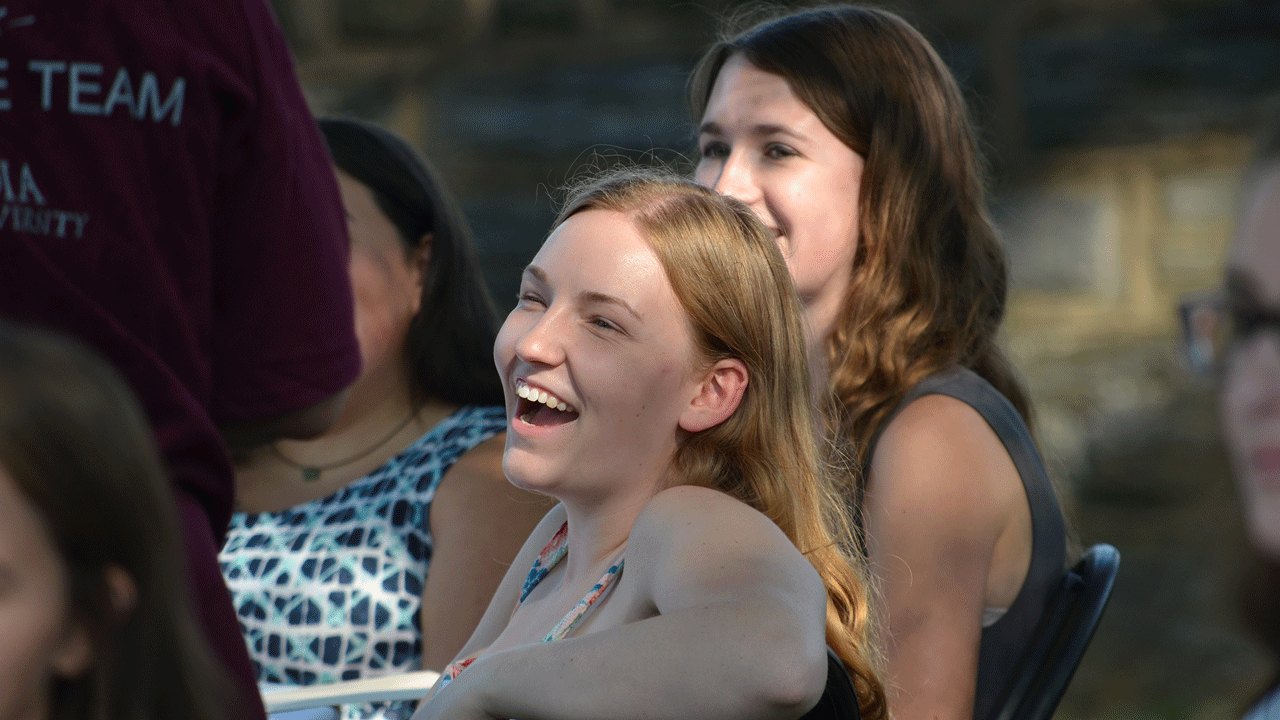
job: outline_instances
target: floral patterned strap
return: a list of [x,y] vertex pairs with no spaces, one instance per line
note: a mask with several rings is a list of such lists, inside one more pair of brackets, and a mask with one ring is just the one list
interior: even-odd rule
[[[607,593],[621,573],[625,562],[621,558],[608,568],[598,581],[553,628],[544,638],[542,642],[552,642],[566,637],[578,626],[588,611],[593,606]],[[567,521],[553,536],[539,554],[525,580],[517,606],[521,604],[546,575],[567,556]],[[443,689],[476,660],[474,656],[453,663],[446,667],[441,676],[439,687]]]
[[624,562],[622,558],[616,563],[610,566],[598,581],[555,626],[544,638],[543,642],[550,642],[564,638],[574,630],[591,607],[602,597],[606,594],[616,579],[621,573]]
[[525,600],[530,593],[541,581],[567,554],[567,522],[565,522],[542,549],[533,564],[523,584],[517,607]]
[[445,668],[439,680],[439,687],[441,690],[459,676],[461,672],[471,665],[475,661],[477,656],[473,656],[463,660],[452,663]]

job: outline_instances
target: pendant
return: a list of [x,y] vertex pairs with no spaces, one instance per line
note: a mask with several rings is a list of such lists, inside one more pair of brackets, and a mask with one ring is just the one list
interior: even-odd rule
[[322,471],[318,468],[312,467],[301,467],[301,473],[302,479],[307,482],[313,482],[319,479]]

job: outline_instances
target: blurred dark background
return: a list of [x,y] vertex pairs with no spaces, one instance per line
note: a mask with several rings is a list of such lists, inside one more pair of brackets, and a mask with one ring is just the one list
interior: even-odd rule
[[[1005,341],[1037,401],[1037,431],[1074,520],[1080,544],[1108,541],[1120,548],[1124,560],[1112,605],[1060,711],[1059,718],[1236,718],[1251,690],[1272,670],[1235,620],[1235,596],[1244,542],[1218,431],[1212,384],[1190,378],[1177,360],[1174,308],[1180,295],[1215,286],[1238,198],[1240,174],[1258,123],[1280,111],[1280,0],[904,0],[879,4],[903,14],[932,40],[967,91],[989,161],[995,211],[1011,256],[1015,284]],[[558,189],[581,167],[650,156],[677,163],[694,153],[693,127],[684,98],[685,76],[722,19],[742,9],[728,0],[273,0],[297,57],[299,72],[315,113],[352,115],[381,122],[407,136],[433,160],[460,198],[476,232],[489,283],[504,311],[513,303],[519,271],[535,252],[553,216]]]

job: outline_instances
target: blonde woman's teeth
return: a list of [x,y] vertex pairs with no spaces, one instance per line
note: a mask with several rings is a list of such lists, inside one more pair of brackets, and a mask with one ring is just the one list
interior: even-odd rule
[[551,408],[561,411],[565,411],[569,408],[568,404],[560,400],[546,391],[536,389],[528,385],[521,384],[517,388],[516,393],[518,397],[542,404],[546,405]]

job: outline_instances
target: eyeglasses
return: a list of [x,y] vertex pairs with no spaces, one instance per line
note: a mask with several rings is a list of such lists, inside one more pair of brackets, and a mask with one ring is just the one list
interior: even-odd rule
[[1181,351],[1189,370],[1198,375],[1212,375],[1223,367],[1235,348],[1255,337],[1260,332],[1269,331],[1280,336],[1280,308],[1268,308],[1249,301],[1230,299],[1221,290],[1186,297],[1178,304],[1182,344]]

